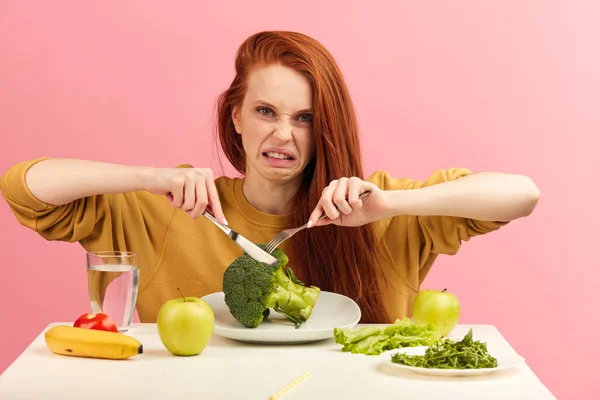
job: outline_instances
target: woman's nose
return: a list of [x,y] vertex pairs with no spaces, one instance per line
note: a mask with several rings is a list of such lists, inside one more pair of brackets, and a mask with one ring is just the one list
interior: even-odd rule
[[283,140],[290,140],[292,137],[292,124],[291,122],[286,120],[281,120],[283,121],[279,121],[278,125],[274,132],[275,136]]

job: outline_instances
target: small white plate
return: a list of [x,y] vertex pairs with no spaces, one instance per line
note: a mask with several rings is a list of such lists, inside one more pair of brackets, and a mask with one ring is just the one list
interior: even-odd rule
[[218,292],[207,295],[202,298],[211,306],[215,315],[215,322],[214,333],[224,337],[245,342],[264,343],[307,343],[332,338],[334,328],[352,328],[360,321],[361,311],[357,304],[351,299],[345,296],[330,292],[322,291],[320,295],[310,318],[297,328],[284,316],[272,310],[268,319],[265,319],[257,328],[247,328],[237,321],[231,314],[224,300],[224,292]]
[[444,369],[416,367],[393,363],[391,360],[391,356],[396,353],[402,353],[412,355],[423,355],[429,346],[417,346],[390,350],[380,354],[381,362],[392,368],[410,371],[426,375],[445,376],[476,376],[494,373],[517,367],[524,362],[524,358],[516,354],[511,355],[503,354],[491,354],[498,360],[498,366],[494,368],[468,369]]

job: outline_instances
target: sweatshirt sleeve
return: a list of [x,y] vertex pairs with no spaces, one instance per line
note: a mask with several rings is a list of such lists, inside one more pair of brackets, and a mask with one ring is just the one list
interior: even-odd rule
[[173,211],[164,198],[145,192],[133,192],[121,194],[100,195],[85,197],[60,206],[51,205],[36,198],[29,189],[25,180],[26,174],[30,167],[46,159],[40,158],[30,161],[26,161],[15,165],[4,174],[0,181],[0,189],[8,205],[20,224],[36,232],[46,240],[54,241],[79,242],[88,251],[137,251],[142,253],[146,265],[153,265],[162,242]]
[[[412,254],[412,261],[419,259],[421,266],[431,254],[441,254],[452,255],[458,252],[463,242],[470,240],[474,236],[483,235],[499,229],[508,223],[507,221],[490,221],[448,216],[422,216],[400,215],[382,222],[383,226],[379,230],[383,236],[384,242],[391,253],[399,253],[394,258],[398,258],[407,251]],[[438,169],[424,181],[419,181],[403,178],[394,178],[384,171],[378,171],[368,179],[384,190],[412,190],[459,179],[473,173],[469,170],[462,168],[445,169]]]

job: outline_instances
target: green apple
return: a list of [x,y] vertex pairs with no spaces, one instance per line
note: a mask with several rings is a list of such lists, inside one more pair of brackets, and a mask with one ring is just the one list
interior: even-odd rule
[[161,307],[157,316],[157,327],[160,339],[168,351],[175,355],[182,356],[192,356],[200,354],[208,344],[213,335],[214,330],[215,318],[212,308],[202,299],[195,297],[183,297],[166,301]]
[[412,319],[414,323],[420,325],[433,324],[440,332],[442,336],[446,336],[452,331],[459,321],[461,308],[458,298],[453,294],[446,292],[447,288],[442,291],[432,290],[424,290],[418,293],[413,304],[412,311]]

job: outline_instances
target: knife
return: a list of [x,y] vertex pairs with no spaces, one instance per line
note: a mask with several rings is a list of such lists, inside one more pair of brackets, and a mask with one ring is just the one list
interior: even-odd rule
[[278,260],[273,256],[262,249],[254,243],[232,229],[218,222],[218,220],[209,212],[205,209],[203,215],[212,222],[219,228],[250,256],[256,260],[267,264],[271,266],[274,266],[278,264]]

